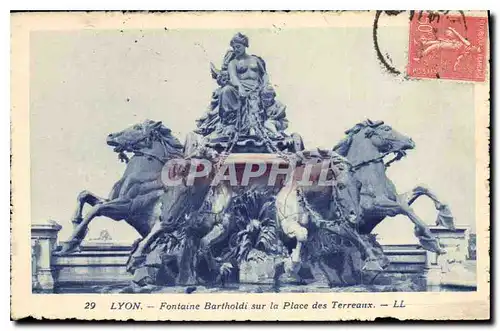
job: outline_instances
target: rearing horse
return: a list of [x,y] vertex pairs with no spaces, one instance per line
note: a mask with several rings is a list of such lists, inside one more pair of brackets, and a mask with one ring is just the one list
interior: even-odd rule
[[[121,160],[127,161],[127,167],[121,179],[115,183],[107,199],[99,197],[88,191],[82,191],[77,198],[77,207],[73,217],[74,231],[69,241],[64,244],[59,254],[72,252],[77,249],[87,233],[89,223],[97,216],[104,216],[117,221],[124,220],[133,227],[142,237],[146,237],[161,214],[161,208],[160,198],[165,194],[166,190],[161,178],[162,169],[168,160],[174,158],[183,158],[183,147],[178,140],[171,134],[171,130],[167,128],[160,122],[148,120],[141,123],[134,125],[120,132],[109,134],[107,138],[107,144],[114,147],[114,151],[118,153]],[[83,208],[86,203],[93,207],[84,217],[82,214]],[[124,152],[134,153],[130,161]]]
[[[438,215],[437,224],[453,229],[453,217],[447,205],[443,204],[431,191],[421,186],[417,186],[412,190],[404,194],[398,194],[395,186],[386,174],[386,169],[390,164],[406,155],[406,150],[414,149],[415,145],[412,139],[396,131],[382,121],[375,121],[367,120],[346,131],[347,137],[334,147],[333,150],[348,159],[352,165],[353,178],[361,184],[360,193],[360,201],[361,213],[358,228],[360,234],[368,234],[383,220],[387,217],[393,217],[397,215],[407,216],[415,225],[415,234],[424,249],[441,254],[445,252],[431,233],[426,223],[418,217],[410,206],[419,196],[426,195],[434,202]],[[396,154],[395,158],[386,164],[383,158],[391,154]]]

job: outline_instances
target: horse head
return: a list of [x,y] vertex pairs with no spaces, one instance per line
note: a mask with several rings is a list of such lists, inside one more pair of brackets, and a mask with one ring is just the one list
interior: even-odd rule
[[121,131],[114,133],[110,133],[107,137],[107,144],[114,147],[114,151],[119,153],[128,152],[137,152],[146,149],[152,149],[154,142],[160,142],[165,149],[165,153],[170,157],[174,156],[178,157],[182,157],[182,151],[183,147],[178,140],[171,134],[171,130],[163,125],[161,121],[144,120],[144,122],[133,125]]
[[[348,160],[334,151],[319,149],[307,150],[296,153],[299,158],[299,162],[304,163],[311,162],[318,165],[312,169],[313,182],[316,184],[302,187],[306,197],[310,198],[312,204],[322,216],[328,219],[333,218],[342,218],[350,222],[355,223],[360,215],[359,202],[359,190],[358,183],[353,177],[351,170],[352,166]],[[327,198],[329,202],[324,201],[321,197]]]
[[415,144],[411,138],[407,136],[402,134],[395,130],[390,126],[386,124],[382,121],[378,121],[373,125],[368,124],[367,128],[364,131],[365,135],[379,151],[381,153],[397,153],[412,149],[415,147]]
[[[345,132],[347,136],[332,149],[343,156],[348,158],[352,162],[350,152],[354,149],[353,145],[357,142],[360,146],[357,146],[360,157],[378,157],[387,155],[393,153],[397,155],[396,159],[399,159],[406,154],[406,151],[414,148],[415,144],[411,138],[398,132],[382,121],[375,121],[367,120],[357,124],[352,128]],[[358,161],[368,161],[366,160],[355,160]]]

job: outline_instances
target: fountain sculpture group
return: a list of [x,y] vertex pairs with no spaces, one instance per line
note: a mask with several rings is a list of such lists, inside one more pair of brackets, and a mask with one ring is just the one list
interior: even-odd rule
[[[395,187],[386,175],[386,168],[416,146],[414,142],[382,121],[364,120],[346,131],[345,138],[330,150],[306,149],[299,134],[287,134],[288,124],[285,105],[276,98],[277,94],[270,82],[266,65],[262,58],[247,54],[248,38],[239,32],[233,37],[220,69],[212,65],[211,72],[218,85],[206,112],[197,122],[197,127],[182,144],[162,122],[148,120],[107,136],[107,142],[127,165],[123,176],[118,180],[107,198],[101,198],[88,191],[80,192],[73,219],[74,231],[71,237],[55,254],[66,254],[76,251],[86,234],[89,223],[97,216],[104,216],[119,221],[123,220],[135,228],[141,237],[134,245],[127,262],[127,270],[132,274],[135,286],[207,285],[222,286],[264,276],[272,280],[277,287],[284,283],[304,284],[308,270],[319,269],[330,286],[360,283],[364,274],[382,272],[390,264],[372,231],[386,217],[405,215],[415,226],[415,235],[424,249],[439,255],[445,252],[427,226],[412,210],[411,205],[422,194],[434,201],[437,212],[437,225],[447,229],[454,229],[453,218],[449,210],[430,190],[420,186],[404,194],[398,194]],[[310,175],[313,183],[298,178],[297,173]],[[90,211],[83,215],[83,206],[91,205]],[[230,171],[236,171],[233,183]],[[193,165],[198,172],[192,175]],[[393,154],[391,161],[384,161]],[[314,170],[318,164],[321,171]]]

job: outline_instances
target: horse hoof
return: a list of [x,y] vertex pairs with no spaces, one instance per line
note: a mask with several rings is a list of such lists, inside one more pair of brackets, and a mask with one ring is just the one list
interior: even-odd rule
[[197,287],[195,286],[190,286],[186,288],[185,291],[186,294],[190,294],[196,291]]
[[61,249],[53,253],[56,255],[70,254],[73,253],[80,251],[79,241],[77,244],[77,242],[69,241],[71,242],[66,242],[62,245]]
[[448,252],[444,249],[440,248],[435,252],[439,255],[442,255],[447,253]]
[[146,259],[146,257],[141,255],[137,256],[133,256],[133,254],[130,258],[128,264],[127,262],[126,268],[127,272],[132,273],[134,273],[141,265]]
[[426,250],[437,254],[440,255],[446,254],[447,252],[446,250],[440,247],[437,243],[433,243],[429,244],[424,242],[422,243],[421,241],[421,247]]
[[74,253],[78,251],[76,248],[63,247],[62,249],[53,253],[55,256],[59,256],[66,255]]
[[379,272],[383,271],[383,269],[377,261],[373,260],[366,262],[362,269],[364,271],[372,271]]

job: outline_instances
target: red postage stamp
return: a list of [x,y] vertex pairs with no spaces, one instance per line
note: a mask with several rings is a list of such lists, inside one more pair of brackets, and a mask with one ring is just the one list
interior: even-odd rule
[[426,13],[419,15],[414,15],[410,23],[410,34],[408,73],[409,77],[434,78],[462,80],[481,82],[485,80],[486,61],[488,32],[486,17],[456,16],[447,16],[433,17]]

